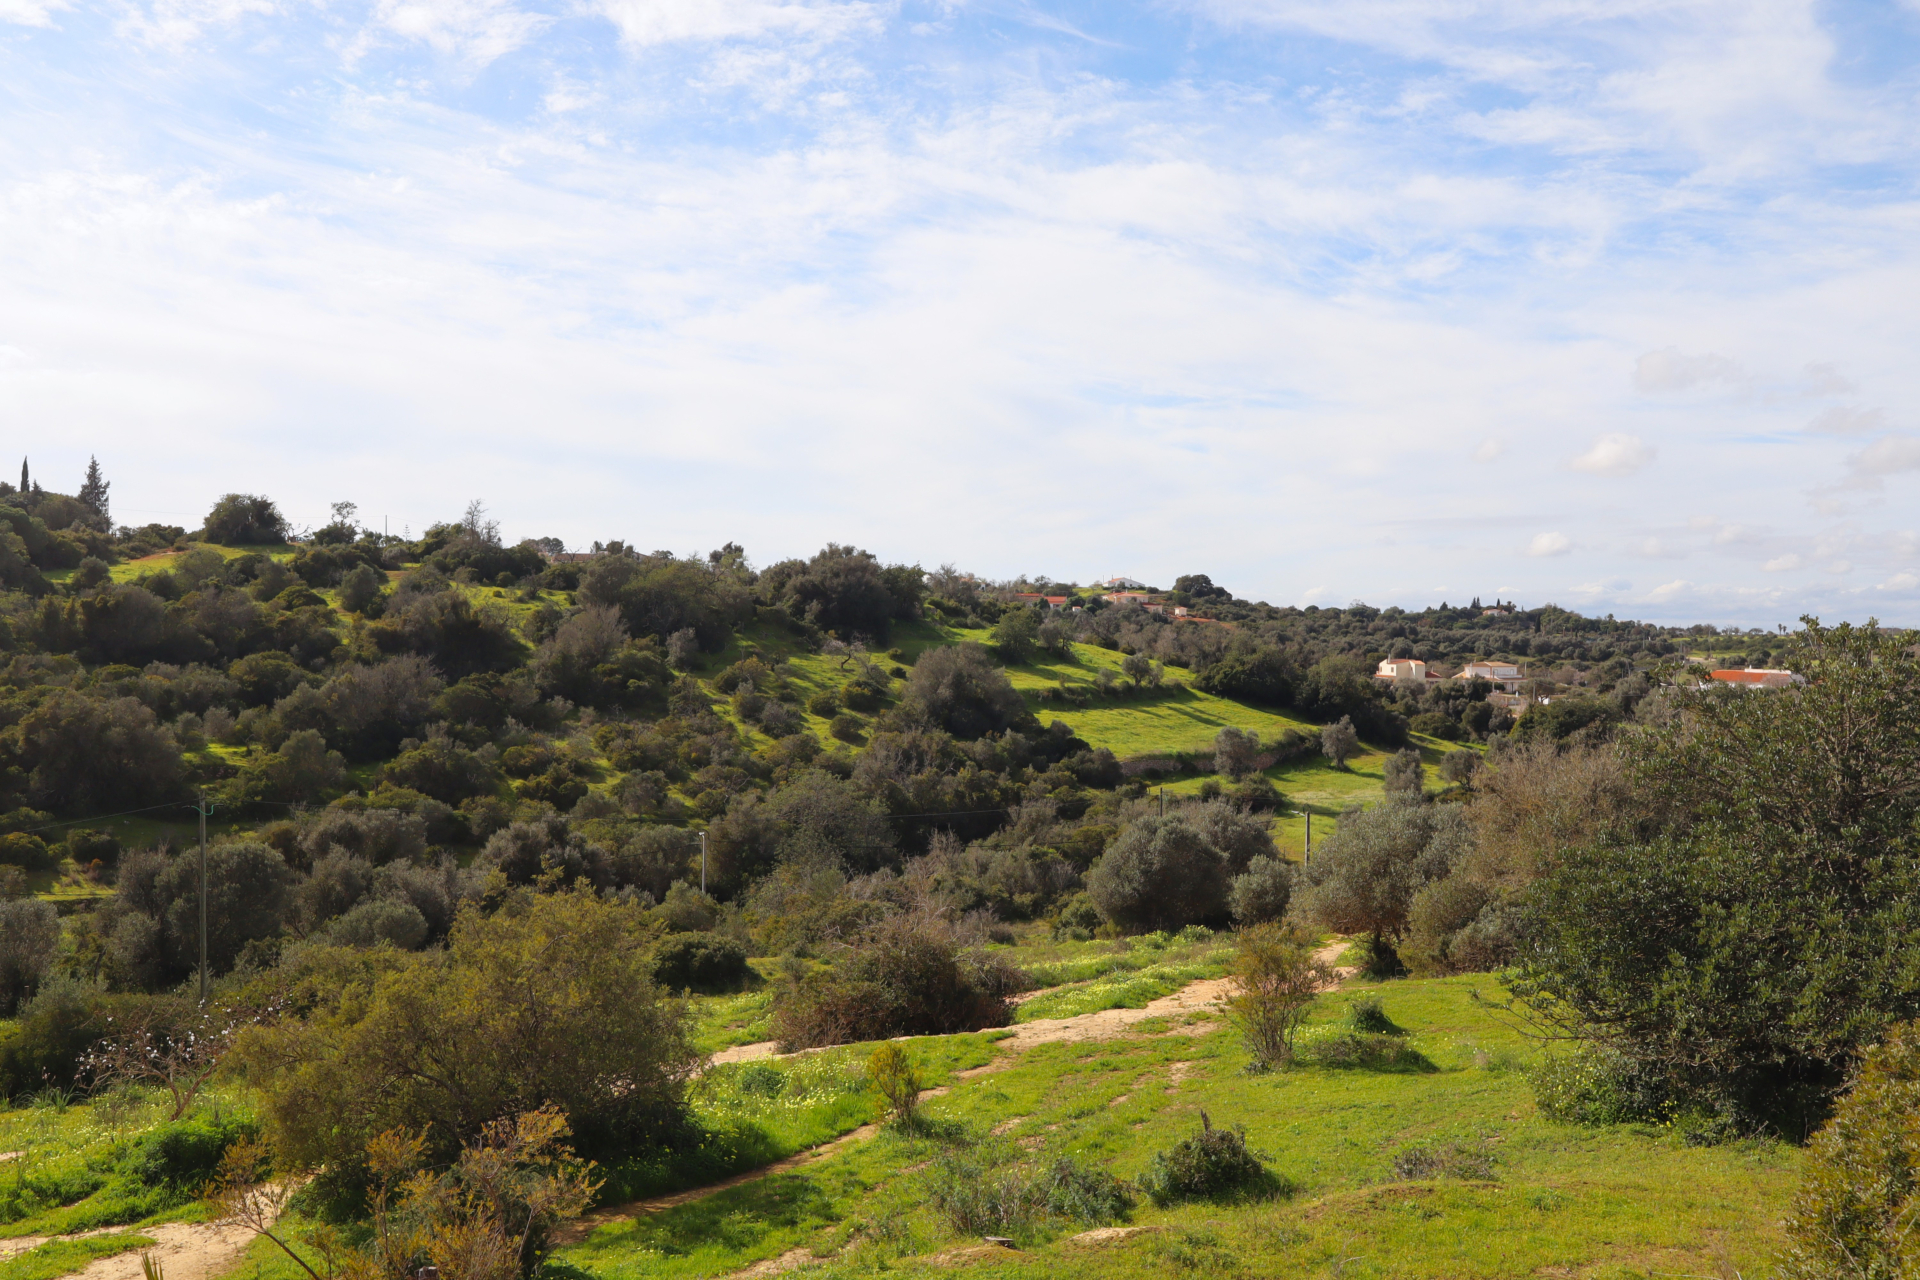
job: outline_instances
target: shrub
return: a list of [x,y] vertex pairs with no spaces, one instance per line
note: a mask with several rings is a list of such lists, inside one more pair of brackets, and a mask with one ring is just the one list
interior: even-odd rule
[[1445,1178],[1472,1181],[1494,1180],[1494,1158],[1484,1143],[1452,1139],[1405,1146],[1394,1153],[1391,1163],[1394,1177],[1401,1180],[1435,1180]]
[[581,893],[510,893],[491,916],[463,909],[443,951],[413,955],[382,950],[348,953],[311,947],[298,978],[313,994],[309,1012],[243,1031],[237,1051],[260,1094],[277,1155],[293,1170],[327,1164],[350,1174],[369,1138],[392,1128],[427,1129],[443,1159],[490,1124],[547,1102],[564,1109],[584,1150],[609,1155],[678,1131],[684,1117],[683,1086],[698,1057],[687,1040],[684,1011],[653,983],[650,938],[639,909]]
[[1273,924],[1259,924],[1243,930],[1237,936],[1237,948],[1231,971],[1235,980],[1235,992],[1224,1001],[1228,1014],[1252,1057],[1252,1069],[1263,1070],[1292,1062],[1294,1037],[1317,993],[1334,979],[1331,970],[1315,958],[1310,940],[1296,930]]
[[1605,1047],[1583,1043],[1572,1052],[1545,1057],[1528,1072],[1538,1109],[1547,1118],[1567,1123],[1604,1125],[1664,1117],[1664,1092],[1655,1080],[1636,1070],[1630,1061]]
[[1913,1275],[1920,1262],[1920,1246],[1911,1229],[1920,1201],[1920,1055],[1920,1032],[1912,1022],[1894,1026],[1878,1045],[1867,1049],[1850,1089],[1839,1102],[1830,1121],[1814,1136],[1786,1225],[1789,1245],[1782,1259],[1782,1273],[1796,1280],[1841,1276],[1890,1277]]
[[1022,1167],[1023,1150],[1003,1138],[991,1137],[976,1141],[965,1141],[941,1150],[930,1163],[923,1182],[925,1198],[958,1234],[1022,1236],[1049,1218],[1091,1224],[1122,1220],[1132,1209],[1136,1200],[1128,1185],[1104,1171],[1086,1166],[1067,1156],[1036,1172]]
[[1395,1024],[1385,1011],[1381,999],[1376,995],[1362,995],[1354,998],[1347,1007],[1346,1016],[1347,1025],[1354,1031],[1365,1034],[1382,1034],[1393,1035],[1404,1034],[1404,1029]]
[[738,990],[753,977],[745,946],[733,938],[706,932],[673,933],[656,946],[653,953],[655,981],[670,991],[692,989],[709,992]]
[[948,1034],[1006,1025],[1012,1018],[1007,1000],[976,987],[952,937],[936,922],[912,916],[898,916],[879,923],[833,965],[790,982],[776,997],[773,1019],[774,1035],[785,1050],[878,1039],[907,1034]]
[[1030,726],[1033,718],[1005,672],[996,667],[980,645],[964,644],[936,648],[925,653],[912,669],[904,699],[907,711],[918,720],[961,739],[976,739],[986,734]]
[[830,689],[815,692],[808,700],[806,705],[809,713],[818,717],[830,719],[838,715],[842,709],[843,704],[837,691]]
[[60,929],[57,912],[51,903],[24,897],[14,900],[0,900],[0,1017],[11,1017],[22,1003],[36,991],[55,961],[59,949]]
[[888,1041],[875,1048],[867,1061],[867,1076],[871,1088],[881,1098],[888,1119],[903,1127],[912,1126],[923,1085],[908,1056],[897,1044]]
[[862,737],[863,722],[857,717],[846,713],[842,713],[834,716],[829,725],[829,730],[833,737],[843,742],[858,743]]
[[1356,1031],[1349,1027],[1336,1028],[1325,1034],[1315,1034],[1301,1044],[1301,1055],[1320,1066],[1388,1071],[1430,1073],[1436,1069],[1430,1060],[1409,1046],[1402,1035]]
[[1148,817],[1135,821],[1116,839],[1087,878],[1087,890],[1105,917],[1132,932],[1179,928],[1190,923],[1223,917],[1227,913],[1227,862],[1198,830],[1179,817]]
[[162,1187],[181,1192],[196,1193],[218,1172],[225,1153],[235,1143],[255,1138],[259,1126],[253,1119],[231,1117],[219,1122],[191,1119],[161,1125],[144,1135],[121,1164],[123,1174],[147,1187]]
[[1080,1223],[1103,1223],[1123,1220],[1135,1206],[1136,1200],[1130,1185],[1104,1170],[1083,1166],[1070,1157],[1060,1157],[1039,1177],[1038,1187],[1049,1213]]
[[332,922],[327,931],[333,940],[343,945],[366,947],[387,944],[402,950],[414,950],[424,944],[430,932],[428,921],[413,904],[389,899],[377,899],[359,904]]
[[1138,1180],[1139,1188],[1157,1205],[1164,1206],[1187,1200],[1211,1198],[1257,1186],[1270,1178],[1260,1158],[1246,1146],[1243,1129],[1214,1129],[1205,1112],[1201,1113],[1203,1130],[1154,1155],[1148,1168]]
[[1230,910],[1236,922],[1247,925],[1277,920],[1285,915],[1292,893],[1293,877],[1291,865],[1275,857],[1261,856],[1252,859],[1245,873],[1232,879],[1229,894]]

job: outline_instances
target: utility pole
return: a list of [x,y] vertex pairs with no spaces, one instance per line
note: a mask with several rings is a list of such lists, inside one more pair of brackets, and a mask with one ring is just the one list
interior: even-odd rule
[[199,819],[199,942],[199,1003],[204,1007],[208,998],[208,928],[207,909],[208,897],[206,820],[213,806],[207,803],[204,790],[194,807]]
[[1305,811],[1305,841],[1303,853],[1303,864],[1310,862],[1312,834],[1312,811]]
[[701,890],[703,897],[707,892],[707,833],[703,831],[699,833],[701,856]]
[[1158,788],[1159,808],[1159,816],[1164,818],[1165,814],[1165,798],[1164,785]]

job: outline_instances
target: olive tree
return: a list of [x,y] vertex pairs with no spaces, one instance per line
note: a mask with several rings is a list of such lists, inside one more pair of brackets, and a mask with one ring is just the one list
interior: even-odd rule
[[1233,726],[1226,726],[1219,731],[1214,742],[1214,764],[1217,771],[1237,780],[1257,770],[1261,744],[1257,731],[1243,730]]
[[1337,832],[1316,849],[1313,858],[1299,872],[1292,911],[1307,921],[1339,932],[1370,935],[1377,966],[1395,968],[1394,944],[1405,934],[1414,897],[1423,886],[1446,875],[1471,850],[1471,830],[1459,809],[1390,800],[1371,809],[1343,814]]
[[1143,818],[1133,823],[1115,839],[1087,877],[1087,890],[1104,917],[1128,931],[1174,930],[1189,924],[1222,918],[1227,908],[1228,870],[1226,860],[1198,829],[1179,816]]
[[1339,721],[1325,726],[1320,734],[1323,754],[1332,761],[1336,768],[1345,768],[1345,762],[1358,748],[1359,738],[1350,716],[1343,715]]

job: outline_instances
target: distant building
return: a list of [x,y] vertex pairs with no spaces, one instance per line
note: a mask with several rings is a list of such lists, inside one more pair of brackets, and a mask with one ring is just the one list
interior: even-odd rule
[[1148,606],[1152,598],[1147,593],[1136,591],[1114,591],[1107,594],[1104,598],[1115,604],[1124,604],[1131,603]]
[[1748,668],[1715,670],[1710,673],[1712,680],[1744,688],[1783,688],[1807,683],[1804,677],[1785,669],[1757,669]]
[[597,558],[593,553],[586,553],[557,552],[558,553],[547,553],[545,558],[551,563],[560,564],[587,563]]
[[1125,577],[1113,577],[1100,584],[1112,589],[1132,589],[1136,590],[1143,589],[1146,585],[1145,583]]
[[1011,599],[1032,605],[1043,603],[1056,610],[1065,606],[1070,598],[1064,595],[1056,596],[1050,596],[1038,593],[1014,593]]
[[1465,680],[1485,680],[1500,686],[1507,694],[1517,693],[1519,685],[1524,677],[1516,664],[1497,661],[1483,661],[1467,663],[1455,678]]
[[1378,665],[1375,678],[1388,681],[1404,679],[1423,681],[1434,677],[1429,674],[1427,662],[1409,657],[1399,659],[1383,659]]

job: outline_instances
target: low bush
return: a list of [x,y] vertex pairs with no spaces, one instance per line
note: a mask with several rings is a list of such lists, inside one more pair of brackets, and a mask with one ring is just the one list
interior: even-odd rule
[[1148,1168],[1138,1180],[1139,1188],[1157,1205],[1164,1206],[1187,1200],[1206,1199],[1249,1190],[1273,1181],[1259,1156],[1247,1147],[1243,1129],[1215,1129],[1202,1111],[1202,1131],[1154,1155]]
[[1793,1280],[1841,1276],[1905,1277],[1920,1269],[1920,1243],[1911,1230],[1920,1201],[1920,1077],[1920,1029],[1908,1022],[1897,1026],[1865,1054],[1851,1088],[1839,1102],[1831,1119],[1812,1139],[1800,1186],[1785,1224],[1789,1243],[1782,1259],[1782,1273]]
[[1012,1018],[1008,1000],[976,985],[978,966],[963,963],[959,946],[939,922],[913,916],[898,916],[875,925],[831,966],[793,978],[775,998],[773,1031],[784,1051],[912,1034],[949,1034],[1006,1025]]
[[989,1138],[946,1147],[931,1160],[923,1185],[928,1203],[944,1216],[953,1230],[961,1234],[1024,1237],[1050,1220],[1092,1225],[1124,1220],[1137,1202],[1130,1185],[1106,1172],[1064,1156],[1037,1170],[1025,1162],[1025,1152],[1005,1139]]
[[1354,998],[1347,1007],[1346,1022],[1353,1031],[1364,1034],[1404,1035],[1405,1030],[1394,1023],[1385,1011],[1380,997],[1376,995],[1362,995]]
[[236,1143],[257,1138],[259,1125],[249,1117],[230,1117],[218,1122],[195,1118],[161,1125],[147,1132],[123,1161],[119,1170],[129,1179],[149,1188],[164,1188],[188,1194],[198,1194],[202,1187],[215,1176],[228,1149]]
[[878,1096],[889,1120],[903,1127],[912,1127],[923,1085],[907,1054],[896,1043],[886,1042],[875,1048],[867,1061],[867,1075],[870,1087]]
[[1475,1142],[1454,1139],[1404,1146],[1392,1154],[1392,1169],[1394,1178],[1407,1181],[1454,1179],[1470,1181],[1489,1181],[1494,1179],[1494,1160],[1484,1141]]
[[1665,1118],[1671,1107],[1657,1081],[1635,1071],[1629,1060],[1600,1046],[1584,1045],[1572,1052],[1545,1056],[1528,1075],[1540,1113],[1550,1119],[1575,1124],[1606,1125]]
[[655,981],[672,991],[691,989],[709,993],[740,990],[754,977],[744,945],[731,937],[705,932],[673,933],[656,946],[653,952]]
[[1359,1032],[1346,1027],[1335,1027],[1305,1038],[1299,1047],[1299,1054],[1319,1066],[1427,1073],[1438,1070],[1426,1056],[1410,1047],[1401,1035]]

